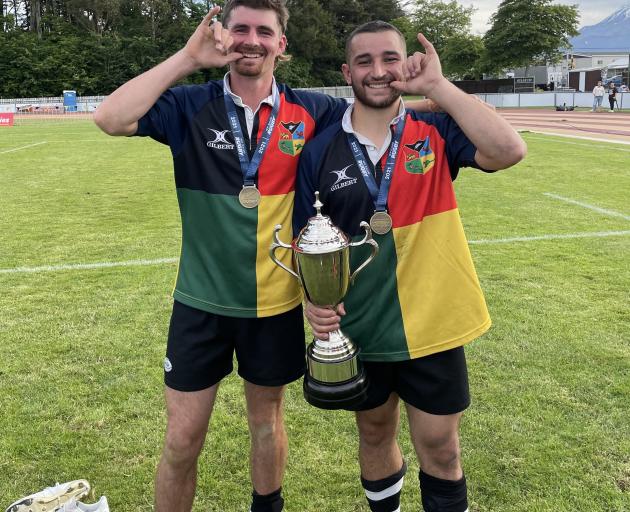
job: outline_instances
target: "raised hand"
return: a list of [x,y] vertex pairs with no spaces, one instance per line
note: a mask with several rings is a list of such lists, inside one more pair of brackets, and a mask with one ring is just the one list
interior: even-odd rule
[[233,41],[228,29],[224,28],[221,22],[212,20],[213,17],[219,13],[221,8],[217,6],[212,8],[204,18],[190,38],[182,51],[194,62],[197,69],[222,67],[242,57],[242,54],[230,51]]
[[417,52],[407,58],[406,66],[405,81],[395,81],[389,85],[404,93],[430,96],[432,90],[441,83],[445,79],[442,73],[441,64],[437,53],[431,42],[427,40],[423,34],[419,33],[417,37],[419,41],[425,49],[425,53]]

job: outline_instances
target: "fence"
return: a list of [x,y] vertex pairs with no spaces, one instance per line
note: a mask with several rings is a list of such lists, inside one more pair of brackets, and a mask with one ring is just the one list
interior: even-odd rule
[[[589,92],[548,92],[544,93],[485,93],[476,94],[483,100],[499,108],[517,108],[548,107],[565,106],[591,108],[593,103],[593,95]],[[64,114],[63,97],[38,98],[4,99],[0,98],[0,113],[29,114]],[[77,113],[92,113],[103,100],[105,96],[85,96],[77,98]],[[351,86],[338,86],[302,89],[322,93],[337,97],[353,98]],[[630,93],[617,93],[617,100],[618,108],[630,109]],[[607,96],[605,96],[603,106],[607,106]],[[70,116],[74,113],[64,113]]]
[[[503,108],[553,107],[566,105],[568,107],[579,107],[592,108],[593,102],[593,95],[589,92],[546,92],[548,93],[494,94],[477,94],[480,98],[496,107]],[[617,93],[616,97],[618,108],[630,108],[630,93]],[[608,96],[605,95],[602,107],[608,107]]]
[[[0,113],[29,114],[44,115],[67,114],[72,116],[75,112],[65,112],[64,107],[64,99],[62,95],[59,97],[22,98],[16,99],[4,99],[0,98]],[[76,113],[83,113],[84,114],[93,112],[105,97],[103,96],[82,96],[84,97],[77,97]]]

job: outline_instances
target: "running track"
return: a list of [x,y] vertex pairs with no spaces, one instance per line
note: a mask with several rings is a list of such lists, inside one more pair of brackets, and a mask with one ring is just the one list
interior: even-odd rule
[[611,113],[606,111],[600,113],[588,111],[561,112],[545,109],[496,109],[505,118],[519,131],[525,131],[549,133],[567,136],[572,136],[625,143],[630,145],[630,113],[615,112]]

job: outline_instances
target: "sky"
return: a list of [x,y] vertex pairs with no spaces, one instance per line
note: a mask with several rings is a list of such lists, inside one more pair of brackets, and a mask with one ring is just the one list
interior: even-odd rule
[[[630,6],[630,0],[568,0],[564,1],[557,1],[553,3],[569,5],[577,5],[580,15],[579,27],[594,25],[622,7],[626,6]],[[472,15],[472,33],[481,35],[487,31],[490,27],[489,22],[490,17],[496,12],[501,0],[457,0],[459,4],[467,7],[471,5],[478,10]]]

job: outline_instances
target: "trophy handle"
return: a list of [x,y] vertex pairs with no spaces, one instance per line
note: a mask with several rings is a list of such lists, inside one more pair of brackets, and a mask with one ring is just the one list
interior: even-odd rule
[[360,226],[364,228],[365,232],[365,236],[361,241],[348,244],[352,247],[360,246],[366,243],[370,244],[372,247],[372,251],[370,255],[353,273],[350,277],[350,283],[352,284],[357,274],[371,262],[378,253],[379,248],[377,242],[373,239],[372,235],[372,231],[368,223],[362,220]]
[[275,251],[280,247],[288,249],[292,249],[291,245],[286,244],[281,241],[278,236],[278,232],[282,229],[282,225],[280,224],[275,226],[273,235],[274,241],[271,245],[269,253],[272,260],[280,267],[286,271],[291,274],[299,280],[299,275],[293,270],[289,268],[280,261],[275,255]]

